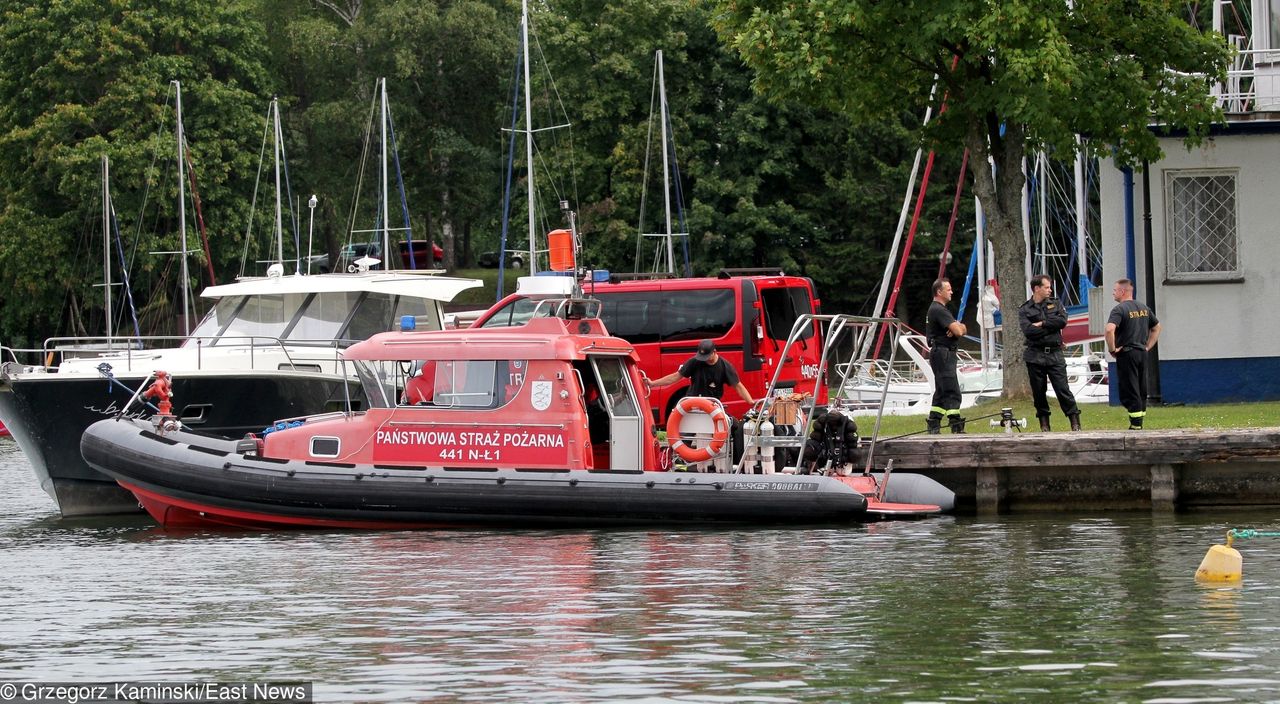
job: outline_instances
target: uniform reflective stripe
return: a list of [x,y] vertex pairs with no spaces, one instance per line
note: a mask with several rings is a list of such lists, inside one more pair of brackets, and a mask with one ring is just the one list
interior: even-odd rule
[[946,409],[940,407],[934,406],[929,410],[933,413],[940,415],[945,415],[950,412]]
[[1141,411],[1137,412],[1129,412],[1128,415],[1130,418],[1134,418],[1143,417],[1146,415],[1146,411]]
[[961,410],[957,409],[950,409],[952,410],[948,410],[943,414],[948,415],[959,415]]

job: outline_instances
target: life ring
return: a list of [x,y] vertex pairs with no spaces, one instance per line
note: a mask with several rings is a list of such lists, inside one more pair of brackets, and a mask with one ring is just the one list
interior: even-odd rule
[[[666,427],[668,443],[674,452],[687,462],[695,463],[708,461],[721,452],[729,436],[729,418],[723,408],[716,400],[706,397],[685,397],[680,400],[670,413]],[[688,446],[680,436],[680,427],[685,414],[690,411],[696,411],[710,415],[713,425],[712,439],[707,447],[695,448]]]

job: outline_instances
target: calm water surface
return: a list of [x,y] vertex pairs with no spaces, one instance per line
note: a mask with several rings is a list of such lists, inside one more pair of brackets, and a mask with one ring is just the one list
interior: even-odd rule
[[1157,516],[1139,513],[986,518],[958,517],[842,528],[727,530],[165,533],[143,518],[61,521],[12,441],[0,440],[0,680],[312,680],[318,701],[596,702],[1057,701],[1130,701],[1135,702],[1280,701],[1280,539],[1241,542],[1246,579],[1239,587],[1205,587],[1191,579],[1202,556],[1231,527],[1276,528],[1277,516],[1267,512]]

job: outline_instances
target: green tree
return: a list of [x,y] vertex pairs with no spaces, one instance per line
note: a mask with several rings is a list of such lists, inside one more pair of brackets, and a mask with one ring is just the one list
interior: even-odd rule
[[[685,217],[695,274],[713,273],[720,267],[776,266],[814,278],[827,310],[869,313],[898,214],[883,204],[899,202],[908,177],[913,146],[895,115],[870,125],[856,125],[841,113],[802,101],[772,103],[751,89],[752,72],[714,34],[707,5],[683,2],[602,2],[584,0],[561,3],[535,16],[534,23],[573,123],[586,258],[591,264],[617,270],[649,269],[656,241],[644,242],[636,265],[638,225],[650,115],[655,49],[664,50],[669,108],[685,200]],[[645,231],[656,232],[662,222],[661,157],[656,145],[650,145]],[[947,212],[928,211],[922,228],[944,233]],[[921,291],[936,272],[936,257],[932,272],[918,276],[909,269],[907,292]],[[936,256],[942,239],[919,238],[916,251]],[[967,243],[954,247],[960,257],[967,251]]]
[[[1189,144],[1199,140],[1220,112],[1208,94],[1211,83],[1224,77],[1229,51],[1221,37],[1192,28],[1172,0],[1104,0],[1070,3],[1053,0],[943,0],[891,2],[864,0],[770,0],[748,3],[737,0],[715,0],[715,24],[722,37],[755,69],[757,87],[776,97],[787,96],[829,107],[863,121],[879,121],[902,110],[923,108],[936,82],[947,108],[919,136],[928,143],[954,152],[968,147],[974,189],[981,202],[995,252],[997,276],[1005,286],[1001,304],[1004,321],[1016,320],[1026,252],[1021,233],[1022,161],[1028,150],[1047,149],[1060,156],[1076,153],[1075,134],[1088,134],[1087,148],[1127,164],[1159,157],[1156,135],[1147,127],[1153,123],[1187,129]],[[1005,395],[1024,396],[1029,392],[1025,368],[1019,361],[1024,339],[1016,325],[1004,326]]]
[[[497,216],[493,191],[498,181],[499,114],[506,96],[501,85],[515,50],[516,16],[506,2],[481,0],[300,2],[261,2],[264,22],[272,29],[270,43],[274,60],[289,87],[295,110],[288,123],[297,148],[296,171],[311,190],[325,195],[320,227],[331,250],[349,237],[348,226],[365,230],[373,226],[374,181],[372,157],[361,159],[376,79],[385,77],[415,239],[435,239],[444,245],[446,269],[455,267],[455,257],[468,249],[455,244],[455,232],[468,230],[471,222]],[[351,197],[362,167],[366,170],[358,206]],[[393,186],[391,226],[398,227],[401,220]]]
[[[243,2],[220,0],[61,0],[57,2],[13,0],[0,13],[0,176],[0,286],[5,303],[0,309],[0,333],[7,344],[33,345],[56,331],[100,334],[102,327],[89,313],[100,307],[101,291],[91,286],[101,280],[101,156],[111,157],[115,202],[131,247],[139,253],[131,273],[136,294],[149,299],[154,316],[149,332],[176,332],[178,315],[175,257],[149,256],[151,251],[179,249],[171,81],[182,80],[187,139],[199,183],[215,266],[224,267],[239,257],[242,227],[248,208],[243,174],[251,172],[261,126],[257,113],[267,85],[260,26],[247,18]],[[150,187],[149,209],[142,214],[143,197]],[[193,216],[190,246],[198,244]],[[129,225],[146,221],[132,234]],[[192,263],[193,279],[202,268]]]

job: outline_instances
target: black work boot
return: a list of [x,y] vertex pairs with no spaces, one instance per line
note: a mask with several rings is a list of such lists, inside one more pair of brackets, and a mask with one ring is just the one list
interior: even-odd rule
[[1039,416],[1040,431],[1045,432],[1051,432],[1050,420],[1049,416]]
[[952,434],[966,434],[965,427],[966,419],[957,415],[953,415],[950,419],[949,423]]
[[1081,431],[1080,414],[1078,412],[1068,416],[1070,423],[1070,427],[1071,431]]
[[1129,430],[1143,430],[1143,417],[1131,417],[1130,420]]
[[941,424],[942,416],[932,413],[930,413],[926,420],[928,434],[940,434],[941,430]]

